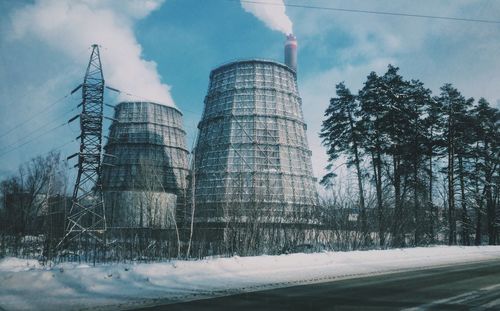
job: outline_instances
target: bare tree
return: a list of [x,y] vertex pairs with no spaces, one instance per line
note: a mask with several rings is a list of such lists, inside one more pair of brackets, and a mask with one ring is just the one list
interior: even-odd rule
[[48,211],[42,209],[47,208],[47,202],[52,195],[59,194],[64,194],[66,182],[66,170],[64,165],[60,158],[60,152],[51,152],[44,156],[38,156],[23,164],[19,168],[17,173],[9,177],[1,182],[0,189],[3,200],[5,215],[8,225],[4,230],[22,234],[31,233],[37,230],[41,230],[41,223],[37,221],[40,216]]

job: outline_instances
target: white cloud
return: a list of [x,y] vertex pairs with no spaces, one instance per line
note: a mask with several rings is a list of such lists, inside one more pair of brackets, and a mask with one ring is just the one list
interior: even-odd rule
[[[155,62],[144,60],[142,56],[142,49],[135,37],[133,30],[134,23],[159,8],[164,0],[151,0],[145,1],[135,0],[129,1],[107,0],[102,1],[94,0],[82,0],[78,1],[62,0],[39,0],[34,3],[12,13],[12,37],[16,39],[26,39],[35,38],[50,46],[76,61],[88,60],[88,56],[83,55],[82,51],[90,53],[88,49],[94,43],[101,45],[101,55],[105,77],[107,84],[126,92],[146,98],[150,100],[168,105],[174,105],[169,86],[161,82],[161,78],[157,71]],[[133,100],[138,98],[131,98],[121,95],[120,100]]]
[[[306,46],[321,49],[328,45],[330,54],[338,55],[337,62],[344,65],[349,64],[370,63],[375,59],[388,57],[397,60],[403,74],[410,78],[419,78],[436,92],[446,82],[454,83],[467,96],[479,97],[483,96],[494,103],[498,97],[498,88],[500,65],[497,55],[500,48],[500,41],[491,39],[499,36],[498,25],[490,24],[431,19],[356,13],[339,12],[320,10],[296,9],[289,12],[295,22],[297,32],[301,40],[301,48]],[[357,0],[347,3],[339,1],[317,1],[316,6],[357,9],[376,11],[395,12],[481,19],[497,20],[500,9],[500,3],[493,1],[443,1],[439,2],[427,0],[417,2],[413,1],[383,1],[369,2]],[[332,49],[331,38],[332,34],[340,34],[348,38],[349,45]]]
[[289,34],[293,33],[293,28],[292,23],[290,19],[286,13],[286,9],[283,0],[269,0],[265,1],[255,1],[249,2],[241,1],[241,4],[244,10],[252,14],[262,21],[270,28],[274,30],[282,32],[285,34]]
[[[355,94],[371,71],[384,72],[389,63],[399,66],[404,77],[408,79],[420,79],[437,94],[441,85],[448,82],[453,83],[465,96],[477,98],[484,97],[494,104],[500,96],[498,89],[500,82],[500,62],[498,58],[500,42],[491,38],[498,38],[499,30],[498,25],[428,19],[412,18],[303,9],[295,9],[288,11],[295,23],[296,32],[301,40],[301,48],[316,51],[329,58],[321,70],[307,73],[300,82],[299,87],[303,98],[305,119],[309,126],[308,131],[309,143],[313,152],[313,166],[315,174],[320,178],[324,173],[324,167],[327,163],[326,151],[318,137],[324,112],[331,97],[335,95],[335,84],[344,81]],[[351,1],[347,4],[340,1],[319,1],[314,4],[320,6],[434,15],[464,17],[482,19],[498,19],[494,13],[500,11],[500,3],[492,1],[445,1],[441,2],[387,1],[368,2],[364,1]],[[343,46],[335,46],[334,38],[339,38]]]

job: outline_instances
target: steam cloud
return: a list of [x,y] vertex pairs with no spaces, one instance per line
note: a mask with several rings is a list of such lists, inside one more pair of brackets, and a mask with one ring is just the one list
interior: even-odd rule
[[[175,105],[170,93],[170,87],[161,82],[161,78],[157,71],[155,62],[142,59],[142,48],[136,39],[133,30],[134,23],[143,18],[161,6],[164,0],[131,0],[127,1],[113,0],[37,0],[34,4],[28,5],[13,13],[12,20],[13,36],[20,39],[31,36],[58,50],[77,61],[87,60],[90,55],[89,47],[95,43],[101,45],[101,56],[106,83],[125,92],[140,96],[156,102],[171,106]],[[118,100],[142,100],[136,97],[132,98],[122,93]]]
[[293,33],[292,27],[292,23],[290,19],[286,14],[285,9],[284,0],[273,0],[260,3],[256,2],[254,3],[241,1],[241,4],[244,10],[252,14],[262,21],[270,28],[281,32],[285,34],[289,34]]

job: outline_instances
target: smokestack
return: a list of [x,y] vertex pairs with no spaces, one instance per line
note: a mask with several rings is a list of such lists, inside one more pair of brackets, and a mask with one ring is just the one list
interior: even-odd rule
[[292,34],[290,34],[286,36],[285,49],[285,64],[289,67],[295,71],[297,70],[297,42],[296,37]]

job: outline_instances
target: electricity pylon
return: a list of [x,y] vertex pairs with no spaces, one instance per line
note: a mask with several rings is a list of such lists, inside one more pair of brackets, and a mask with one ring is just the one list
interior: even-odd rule
[[77,242],[94,240],[95,245],[105,245],[106,222],[101,180],[102,135],[103,115],[103,104],[104,82],[98,45],[94,44],[83,83],[72,91],[73,93],[82,88],[81,114],[72,118],[69,123],[79,117],[81,133],[79,137],[80,141],[80,151],[67,158],[78,157],[78,162],[75,166],[78,170],[76,181],[73,193],[71,207],[66,217],[65,233],[58,245],[59,249],[64,248]]

